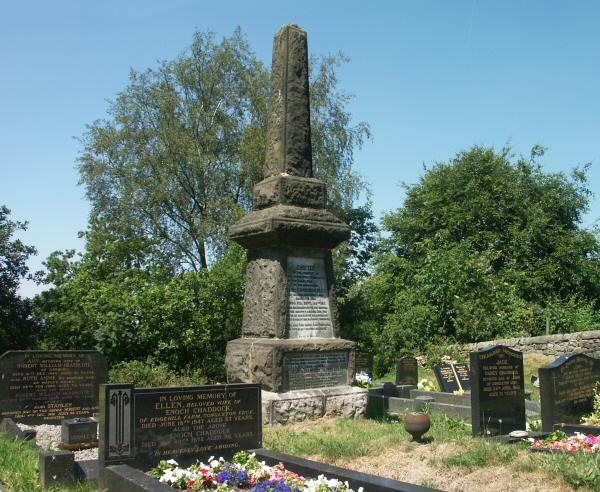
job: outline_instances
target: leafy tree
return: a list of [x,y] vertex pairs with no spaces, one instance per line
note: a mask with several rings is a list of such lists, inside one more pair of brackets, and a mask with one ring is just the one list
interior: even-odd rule
[[7,350],[16,349],[24,349],[32,347],[36,341],[37,327],[31,316],[31,307],[28,299],[23,299],[17,294],[21,279],[36,277],[30,274],[26,263],[28,258],[36,253],[36,249],[32,246],[25,245],[22,241],[12,238],[16,232],[26,230],[27,223],[9,220],[10,210],[5,206],[0,206],[0,354]]
[[388,235],[375,259],[375,275],[362,284],[355,295],[362,298],[364,313],[355,321],[355,327],[370,322],[372,342],[385,349],[384,366],[389,365],[394,357],[404,350],[422,349],[429,343],[482,341],[501,337],[543,334],[546,320],[550,318],[554,331],[567,332],[598,328],[599,324],[598,301],[600,293],[600,246],[596,234],[581,227],[582,214],[587,210],[589,195],[585,170],[575,170],[570,177],[560,173],[546,173],[535,160],[544,150],[535,146],[530,159],[513,159],[508,148],[497,153],[491,148],[475,147],[459,154],[450,162],[437,164],[426,172],[417,184],[406,187],[406,199],[402,207],[384,217],[383,223]]
[[[88,230],[84,234],[87,249],[78,260],[71,251],[53,253],[48,259],[46,282],[55,286],[35,299],[35,312],[46,328],[45,344],[49,347],[98,347],[112,363],[131,360],[145,361],[149,355],[156,364],[179,370],[191,364],[210,380],[222,380],[225,343],[240,336],[245,258],[242,249],[228,242],[225,235],[230,224],[251,207],[253,185],[262,178],[269,74],[239,31],[217,43],[212,34],[196,33],[192,46],[182,56],[141,73],[132,71],[129,84],[110,106],[108,119],[91,124],[82,138],[83,151],[79,161],[80,176],[92,205]],[[328,184],[331,208],[349,221],[364,225],[362,232],[337,257],[341,265],[348,266],[347,278],[356,278],[362,271],[360,266],[373,226],[369,205],[355,209],[353,203],[365,185],[352,169],[354,149],[369,136],[369,126],[363,122],[353,126],[346,106],[350,97],[339,90],[335,67],[346,60],[340,55],[311,59],[311,118],[315,173]]]
[[[176,271],[197,270],[208,267],[209,259],[224,254],[228,226],[251,207],[253,185],[262,178],[269,83],[269,73],[250,49],[239,28],[232,36],[217,44],[212,34],[196,33],[191,48],[175,60],[162,62],[157,68],[140,73],[132,71],[129,85],[109,107],[109,119],[93,123],[82,138],[83,150],[78,167],[92,205],[92,216],[102,218],[110,227],[123,232],[127,237],[149,238],[155,260],[170,265]],[[339,90],[335,67],[346,60],[340,55],[312,59],[312,128],[315,172],[329,184],[331,207],[337,210],[349,209],[362,187],[361,179],[352,171],[353,151],[369,134],[369,126],[363,122],[352,127],[350,115],[345,108],[350,97]]]
[[46,263],[49,279],[53,279],[55,287],[40,294],[35,300],[36,313],[44,320],[48,329],[44,342],[46,348],[96,348],[104,354],[111,364],[122,361],[151,359],[158,364],[174,369],[192,368],[211,380],[223,380],[224,351],[227,341],[241,335],[242,298],[245,263],[243,251],[237,246],[231,246],[226,256],[216,262],[211,269],[198,272],[186,272],[176,276],[168,275],[162,270],[144,270],[137,267],[106,269],[105,264],[87,251],[79,261],[73,261],[72,252],[52,255]]

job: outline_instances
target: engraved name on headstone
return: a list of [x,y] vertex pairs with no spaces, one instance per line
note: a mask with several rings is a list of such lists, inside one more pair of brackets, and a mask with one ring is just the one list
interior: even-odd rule
[[592,412],[593,408],[594,389],[600,381],[600,361],[584,354],[563,355],[547,366],[539,369],[539,374],[542,424],[542,431],[551,432],[555,423],[579,424],[583,416]]
[[355,351],[355,373],[363,372],[367,374],[371,377],[373,376],[374,355],[372,352],[364,351]]
[[283,385],[284,391],[329,387],[343,385],[347,385],[348,360],[348,356],[346,352],[324,352],[322,353],[311,353],[289,354],[285,355],[283,359]]
[[107,381],[107,363],[101,354],[95,351],[7,351],[0,358],[0,419],[7,417],[19,422],[29,424],[60,424],[63,419],[77,417],[89,417],[98,412],[98,386]]
[[396,385],[418,385],[418,366],[416,358],[409,356],[399,358],[396,362]]
[[319,337],[328,338],[333,336],[326,276],[324,260],[319,258],[289,257],[288,262],[289,318],[289,338],[302,338]]
[[262,447],[261,393],[259,384],[239,384],[189,387],[147,388],[139,389],[129,385],[110,384],[101,386],[99,459],[102,466],[124,463],[143,469],[149,469],[162,460],[174,459],[182,465],[215,456],[229,457],[237,451]]
[[442,392],[447,392],[452,393],[456,391],[468,391],[471,389],[471,385],[468,365],[456,363],[458,364],[439,364],[434,366],[434,372],[439,385]]
[[515,430],[525,430],[526,423],[525,416],[525,407],[523,365],[523,357],[522,353],[505,346],[497,345],[470,354],[471,370],[471,400],[472,428],[474,436],[486,435],[490,436],[507,434]]

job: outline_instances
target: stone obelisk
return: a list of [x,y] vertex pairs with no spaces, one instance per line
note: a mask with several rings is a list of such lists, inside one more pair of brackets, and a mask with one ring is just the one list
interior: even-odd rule
[[248,256],[242,338],[228,342],[226,358],[228,383],[249,382],[262,383],[265,422],[294,421],[326,414],[362,415],[367,397],[364,391],[350,386],[354,373],[354,342],[340,339],[331,250],[349,237],[350,231],[347,225],[326,209],[326,184],[313,177],[310,119],[307,34],[297,26],[288,24],[282,27],[274,38],[271,93],[263,180],[255,186],[253,198],[254,210],[229,228],[230,238],[248,249]]

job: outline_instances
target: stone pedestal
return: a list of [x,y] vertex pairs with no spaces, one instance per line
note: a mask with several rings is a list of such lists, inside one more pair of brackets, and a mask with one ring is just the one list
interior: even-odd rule
[[363,415],[366,407],[366,391],[351,387],[354,375],[354,342],[339,339],[339,325],[331,249],[350,237],[350,230],[346,224],[326,209],[327,192],[325,183],[313,177],[310,126],[307,41],[305,32],[293,25],[286,25],[275,36],[273,58],[271,102],[269,113],[264,179],[255,186],[253,197],[254,211],[230,226],[229,237],[248,249],[248,258],[242,338],[228,342],[226,357],[228,383],[261,383],[265,405],[265,421],[285,423],[330,414]]
[[294,339],[241,338],[231,341],[227,347],[226,363],[229,383],[248,382],[261,383],[263,390],[279,392],[351,385],[354,377],[354,342],[337,338],[304,340],[305,339]]

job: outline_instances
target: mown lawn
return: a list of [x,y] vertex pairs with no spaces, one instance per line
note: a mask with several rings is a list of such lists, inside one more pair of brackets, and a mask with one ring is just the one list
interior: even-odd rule
[[600,490],[600,454],[555,455],[529,452],[524,444],[507,444],[471,437],[471,426],[459,420],[434,414],[428,442],[424,444],[412,443],[401,422],[395,420],[345,419],[339,418],[264,429],[264,444],[267,448],[412,483],[453,491],[470,490],[503,491],[507,490],[542,491]]

